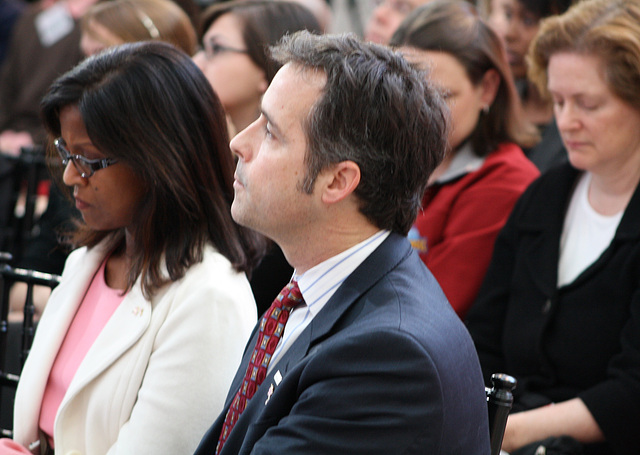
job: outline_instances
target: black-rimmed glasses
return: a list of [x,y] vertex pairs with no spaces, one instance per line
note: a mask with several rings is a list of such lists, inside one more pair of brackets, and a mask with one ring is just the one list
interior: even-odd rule
[[216,43],[211,43],[209,46],[205,45],[202,50],[203,50],[205,55],[207,59],[211,59],[221,54],[227,53],[231,53],[248,54],[247,50],[224,45]]
[[63,166],[67,166],[70,159],[72,161],[76,169],[83,178],[89,178],[97,171],[117,163],[117,160],[113,158],[93,159],[89,159],[80,155],[73,155],[67,150],[65,142],[62,138],[58,138],[54,142],[55,147],[61,158]]

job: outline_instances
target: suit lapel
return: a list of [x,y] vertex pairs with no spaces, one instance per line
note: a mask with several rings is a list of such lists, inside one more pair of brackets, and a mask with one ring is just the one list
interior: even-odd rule
[[[271,368],[269,373],[245,409],[236,428],[243,427],[242,421],[255,422],[265,406],[270,386],[276,384],[274,376],[278,374],[283,376],[317,348],[321,342],[333,332],[336,326],[364,293],[412,253],[412,247],[405,237],[392,233],[343,283],[327,303],[286,352]],[[257,337],[257,328],[254,332],[248,344],[242,361],[228,394],[224,409],[201,443],[196,453],[203,454],[214,450],[229,406],[243,380]],[[224,455],[242,447],[244,436],[238,441],[233,432],[222,451]]]
[[[362,295],[411,254],[412,250],[410,243],[403,237],[392,233],[342,284],[320,312],[319,312],[282,357],[272,366],[270,372],[256,393],[255,401],[264,403],[268,387],[274,382],[274,375],[278,373],[284,376],[304,358],[318,348],[320,343],[334,332],[335,328]],[[248,357],[246,354],[242,364],[240,380],[237,375],[234,382],[233,395],[238,390],[248,364]],[[250,414],[249,406],[254,405],[252,398],[245,413]],[[252,339],[251,350],[255,344],[255,339]]]
[[46,309],[38,326],[42,328],[36,331],[35,339],[21,378],[20,388],[30,391],[21,404],[24,409],[24,413],[19,413],[30,422],[20,422],[30,426],[33,422],[37,423],[43,396],[48,380],[49,374],[70,325],[97,270],[100,266],[104,257],[104,252],[98,245],[79,258],[78,262],[65,273],[62,281],[53,292],[47,304]]
[[[283,374],[305,357],[313,346],[331,334],[337,323],[361,296],[399,263],[411,253],[411,246],[405,238],[392,233],[385,240],[369,257],[365,259],[341,285],[323,308],[306,328],[272,369],[271,374],[278,369]],[[267,382],[269,376],[264,380]]]
[[[543,194],[536,197],[536,200],[543,200],[545,204],[544,211],[537,205],[524,213],[518,224],[520,235],[525,236],[530,235],[536,237],[527,243],[529,249],[523,252],[522,257],[536,285],[545,296],[552,297],[556,290],[557,285],[560,239],[567,207],[580,172],[568,165],[566,165],[554,173],[555,177],[552,185],[543,185],[539,187]],[[546,213],[542,218],[540,212]]]
[[81,363],[72,381],[61,405],[61,409],[66,403],[70,401],[89,383],[109,367],[125,352],[140,339],[150,324],[152,308],[151,303],[143,297],[138,281],[120,304],[94,342]]

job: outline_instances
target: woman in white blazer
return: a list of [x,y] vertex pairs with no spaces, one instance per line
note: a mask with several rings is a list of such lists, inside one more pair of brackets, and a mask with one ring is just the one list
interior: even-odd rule
[[54,143],[51,152],[64,165],[63,182],[73,189],[76,206],[84,218],[70,239],[78,249],[69,256],[61,280],[46,306],[18,386],[14,417],[14,441],[1,440],[0,453],[113,454],[190,454],[220,410],[256,318],[256,308],[246,275],[260,258],[263,240],[233,222],[229,213],[233,194],[233,160],[229,148],[224,111],[205,78],[188,56],[165,43],[126,44],[88,59],[54,83],[42,103],[44,121]]

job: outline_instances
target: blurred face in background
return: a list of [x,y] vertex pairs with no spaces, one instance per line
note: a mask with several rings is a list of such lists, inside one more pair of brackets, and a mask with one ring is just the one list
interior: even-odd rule
[[206,76],[220,100],[225,110],[230,117],[237,131],[242,130],[258,117],[261,98],[268,86],[264,71],[249,57],[242,34],[243,26],[239,18],[232,13],[225,13],[214,21],[203,37],[203,49],[194,56],[194,61]]
[[408,48],[402,50],[409,61],[429,70],[429,77],[438,88],[442,91],[449,107],[451,115],[452,126],[449,132],[449,144],[452,149],[456,149],[460,145],[469,137],[476,127],[482,109],[490,104],[483,84],[474,85],[468,76],[464,66],[451,54],[437,51],[419,50]]
[[428,2],[431,0],[375,0],[375,7],[367,24],[364,37],[366,41],[382,44],[388,44],[393,34],[407,15],[419,6]]
[[515,79],[522,79],[526,78],[526,66],[525,57],[527,53],[531,42],[538,31],[539,27],[540,18],[534,13],[525,8],[518,0],[491,0],[488,22],[505,43],[508,59]]
[[91,56],[109,47],[116,45],[123,44],[124,41],[104,26],[92,19],[87,25],[86,30],[82,30],[80,46],[81,50],[85,56]]

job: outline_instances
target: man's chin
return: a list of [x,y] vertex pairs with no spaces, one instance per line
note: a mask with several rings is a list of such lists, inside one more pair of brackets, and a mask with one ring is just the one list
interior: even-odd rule
[[233,220],[239,225],[252,229],[256,230],[255,216],[252,216],[252,211],[249,209],[239,201],[237,195],[232,203],[231,208],[231,215]]
[[233,201],[231,207],[231,215],[233,219],[236,223],[240,225],[245,226],[243,222],[244,216],[243,211],[237,199],[237,194]]

